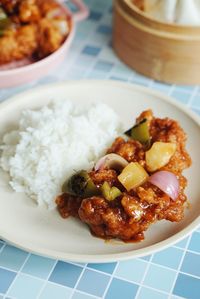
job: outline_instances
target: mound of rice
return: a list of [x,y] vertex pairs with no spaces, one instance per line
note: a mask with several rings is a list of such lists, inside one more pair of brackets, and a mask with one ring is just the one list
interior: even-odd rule
[[45,204],[51,209],[55,207],[55,198],[61,191],[61,187],[64,181],[78,170],[92,168],[96,159],[103,154],[114,138],[122,132],[122,128],[118,117],[111,108],[102,103],[96,103],[84,108],[81,108],[68,101],[63,101],[59,102],[55,102],[36,111],[30,110],[23,111],[21,117],[18,130],[10,132],[4,135],[3,139],[3,143],[0,147],[2,151],[0,161],[0,166],[10,174],[10,184],[16,192],[24,192],[33,199],[40,205]]

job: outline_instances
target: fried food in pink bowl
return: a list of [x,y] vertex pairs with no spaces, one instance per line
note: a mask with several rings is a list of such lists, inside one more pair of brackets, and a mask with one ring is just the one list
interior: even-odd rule
[[41,0],[26,0],[22,1],[16,0],[14,1],[2,0],[0,6],[0,87],[8,87],[26,83],[33,80],[38,79],[50,71],[63,61],[73,38],[75,26],[75,22],[82,20],[88,16],[88,10],[81,0],[71,0],[78,7],[79,11],[73,15],[66,6],[54,0],[43,1]]

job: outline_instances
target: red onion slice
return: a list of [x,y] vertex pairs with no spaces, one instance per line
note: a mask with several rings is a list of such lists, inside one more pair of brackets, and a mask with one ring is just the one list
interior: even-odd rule
[[115,169],[116,170],[120,170],[120,171],[128,165],[128,161],[126,160],[122,157],[121,156],[114,153],[110,153],[112,154],[108,154],[99,159],[94,167],[95,171],[101,170],[105,168]]
[[149,178],[149,182],[156,186],[169,196],[171,199],[175,201],[177,198],[179,194],[180,188],[179,182],[176,176],[172,172],[166,171],[159,171],[150,176]]

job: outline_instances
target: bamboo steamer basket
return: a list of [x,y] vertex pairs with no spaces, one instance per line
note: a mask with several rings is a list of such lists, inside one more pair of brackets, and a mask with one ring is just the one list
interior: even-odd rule
[[114,49],[121,60],[138,72],[154,79],[168,83],[183,84],[189,85],[194,84],[200,84],[200,26],[185,26],[160,22],[149,17],[143,12],[128,0],[114,0],[113,34],[113,45]]

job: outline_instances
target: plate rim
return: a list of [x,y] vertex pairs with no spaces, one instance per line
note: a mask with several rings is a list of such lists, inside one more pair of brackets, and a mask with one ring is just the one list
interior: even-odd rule
[[[185,238],[193,232],[200,224],[200,215],[195,220],[186,227],[179,232],[172,236],[153,245],[148,246],[144,248],[137,249],[126,252],[116,253],[111,253],[99,255],[83,254],[82,255],[70,253],[65,253],[60,251],[43,248],[39,246],[29,243],[31,245],[24,245],[15,239],[6,238],[0,228],[0,238],[10,244],[28,252],[47,257],[60,260],[77,262],[84,263],[96,263],[115,262],[148,255],[166,248],[169,247]],[[0,110],[3,109],[27,95],[34,93],[41,93],[50,88],[52,89],[56,87],[62,87],[66,85],[85,85],[93,83],[93,84],[106,86],[110,85],[122,88],[129,89],[143,93],[154,95],[162,101],[166,102],[180,110],[195,122],[200,129],[200,117],[191,110],[185,105],[173,100],[174,98],[159,91],[148,87],[130,83],[111,80],[99,80],[93,79],[87,80],[83,80],[72,80],[64,81],[53,83],[43,84],[16,94],[12,96],[0,103]]]

